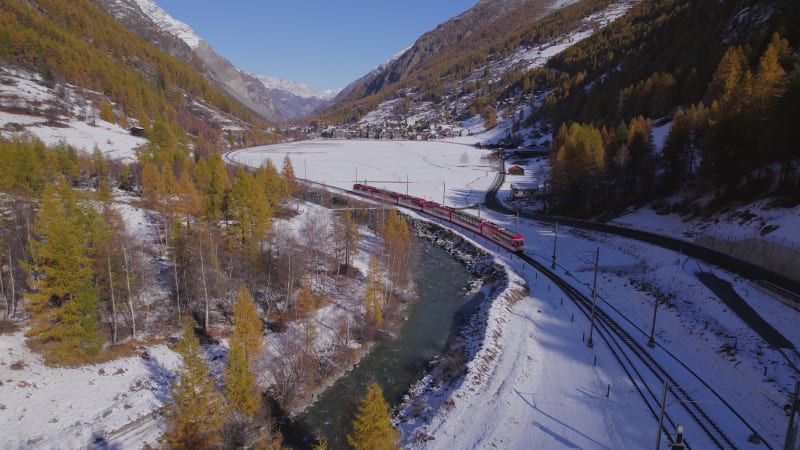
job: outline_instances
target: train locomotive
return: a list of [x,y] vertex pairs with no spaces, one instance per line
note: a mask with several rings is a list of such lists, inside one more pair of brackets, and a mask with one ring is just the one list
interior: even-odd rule
[[511,252],[520,252],[524,250],[524,237],[489,221],[481,219],[468,213],[439,204],[435,202],[362,184],[354,184],[353,191],[362,196],[378,201],[423,212],[429,215],[451,222],[481,235]]

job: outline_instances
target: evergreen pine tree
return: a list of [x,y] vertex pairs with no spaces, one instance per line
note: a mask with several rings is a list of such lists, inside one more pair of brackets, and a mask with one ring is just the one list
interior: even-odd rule
[[317,442],[313,448],[313,450],[328,450],[329,448],[328,440],[326,438],[322,437],[317,437]]
[[407,264],[410,247],[410,235],[408,226],[404,219],[399,215],[395,209],[391,209],[388,214],[386,222],[383,228],[382,236],[386,255],[388,256],[387,269],[393,283],[402,284],[407,281]]
[[284,158],[283,162],[283,166],[281,171],[281,175],[286,185],[287,190],[286,194],[286,198],[290,197],[298,191],[298,184],[295,175],[291,160],[287,154]]
[[383,396],[382,390],[376,382],[372,381],[368,386],[366,394],[361,402],[353,424],[353,434],[347,436],[348,441],[355,450],[387,450],[400,448],[400,433],[390,424],[391,416],[388,405]]
[[251,174],[240,168],[237,172],[230,195],[230,215],[232,222],[230,229],[232,239],[235,244],[243,246],[250,244],[259,244],[263,241],[265,233],[269,226],[269,221],[273,214],[263,189],[257,186],[255,178]]
[[166,416],[167,430],[164,437],[171,449],[205,449],[216,448],[220,442],[219,430],[222,428],[225,418],[223,411],[223,400],[221,395],[214,390],[214,379],[209,377],[209,369],[198,340],[191,326],[186,326],[177,344],[177,350],[182,357],[182,362],[177,371],[177,376],[171,387],[171,399],[166,408]]
[[110,104],[107,100],[103,100],[100,104],[99,109],[99,115],[100,119],[110,123],[116,123],[116,118],[114,114],[113,110]]
[[150,162],[145,162],[142,167],[141,186],[141,192],[149,207],[155,208],[159,201],[160,196],[163,189],[161,177],[156,166]]

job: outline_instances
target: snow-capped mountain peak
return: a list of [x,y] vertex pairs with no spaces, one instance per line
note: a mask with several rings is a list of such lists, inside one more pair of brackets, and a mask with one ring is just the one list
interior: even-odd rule
[[273,77],[261,75],[256,76],[266,88],[284,91],[301,98],[316,98],[325,100],[329,100],[333,98],[339,93],[341,89],[318,90],[311,86],[303,83],[285,80]]
[[179,38],[194,50],[199,46],[200,38],[189,25],[174,18],[156,4],[154,0],[134,0],[145,15],[149,17],[159,28]]

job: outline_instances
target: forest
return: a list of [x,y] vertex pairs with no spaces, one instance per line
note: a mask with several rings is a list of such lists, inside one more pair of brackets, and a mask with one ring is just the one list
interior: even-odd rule
[[[183,358],[166,412],[168,430],[165,440],[174,448],[254,445],[279,448],[280,438],[270,425],[273,416],[301,402],[339,366],[352,363],[360,352],[346,342],[366,342],[378,338],[395,323],[408,294],[408,264],[413,252],[407,223],[395,210],[362,210],[357,204],[308,191],[296,181],[290,159],[286,158],[280,171],[270,162],[255,170],[226,166],[219,154],[178,159],[176,153],[153,143],[140,153],[139,161],[129,164],[104,159],[98,150],[90,155],[65,145],[48,148],[35,138],[0,142],[0,208],[3,212],[0,253],[4,265],[0,280],[0,330],[25,329],[29,346],[53,366],[75,366],[133,355],[142,344],[154,344],[184,329],[175,347]],[[321,353],[314,348],[315,324],[313,314],[337,296],[356,297],[361,311],[339,329],[340,343]],[[319,203],[352,209],[331,215],[331,220],[313,214],[300,222],[298,235],[272,228],[275,221],[294,217],[303,196],[314,197]],[[228,339],[227,367],[222,390],[216,388],[198,343]],[[364,226],[375,230],[383,243],[373,254],[363,278],[353,266]],[[122,210],[144,210],[150,232],[133,231]],[[284,333],[287,345],[267,351],[265,336],[270,333]],[[272,374],[268,385],[256,385],[255,369]]]
[[[724,35],[724,21],[703,20],[705,3],[680,6],[679,2],[654,2],[643,4],[598,35],[559,54],[533,78],[549,72],[559,72],[562,82],[552,89],[531,121],[549,117],[562,124],[551,148],[552,206],[555,210],[588,214],[650,201],[683,213],[699,213],[698,205],[690,206],[692,200],[709,194],[714,199],[706,206],[712,210],[733,202],[747,202],[770,194],[793,204],[799,201],[800,176],[796,143],[800,137],[793,122],[800,112],[800,61],[797,57],[798,34],[788,24],[798,13],[796,6],[769,23],[773,25],[745,35],[737,43],[727,46],[713,35]],[[662,151],[656,153],[652,129],[670,123]],[[691,43],[700,41],[709,43],[700,50]],[[665,199],[676,195],[679,200],[671,205]],[[608,71],[614,66],[628,70]],[[676,36],[670,42],[663,36]]]

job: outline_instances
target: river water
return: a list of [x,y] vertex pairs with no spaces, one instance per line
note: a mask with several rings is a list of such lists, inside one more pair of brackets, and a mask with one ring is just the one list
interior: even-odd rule
[[314,435],[327,437],[330,450],[348,448],[346,435],[351,432],[350,425],[359,402],[371,380],[376,380],[383,390],[385,398],[390,405],[398,405],[412,383],[419,379],[432,359],[444,350],[455,324],[473,305],[465,291],[470,275],[464,267],[445,252],[427,241],[420,240],[420,258],[413,272],[419,300],[407,307],[407,318],[404,322],[397,338],[377,343],[355,367],[319,396],[318,401],[282,430],[286,440],[285,444],[297,449],[311,448]]

